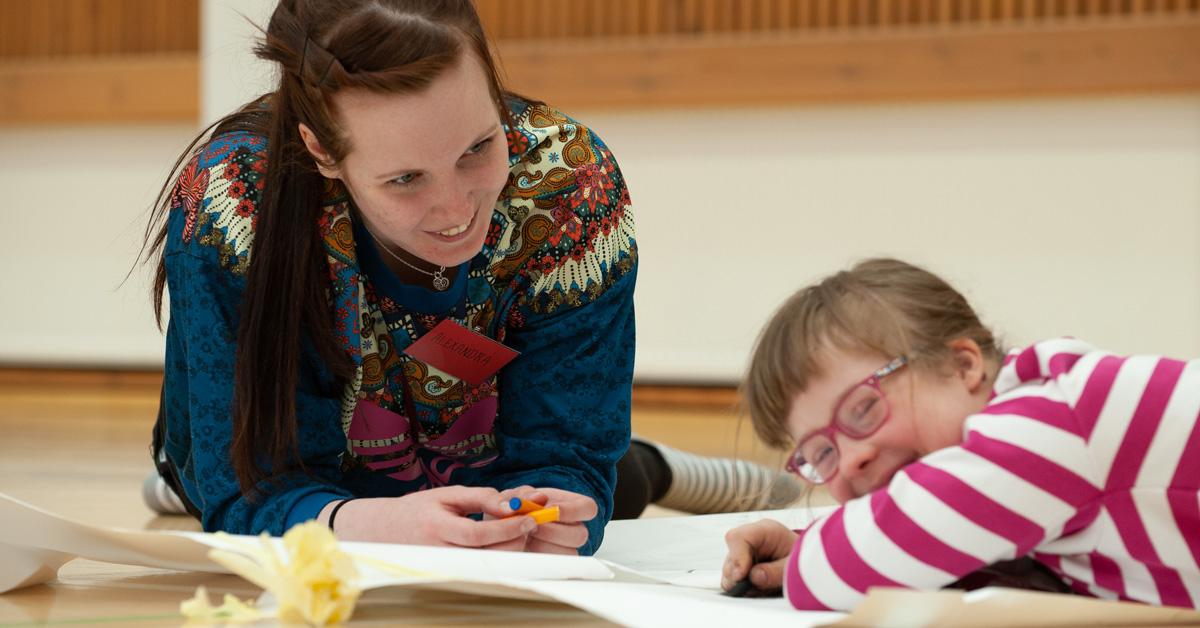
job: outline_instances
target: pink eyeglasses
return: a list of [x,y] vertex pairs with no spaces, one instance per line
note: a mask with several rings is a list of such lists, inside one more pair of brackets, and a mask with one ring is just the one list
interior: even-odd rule
[[840,456],[833,432],[840,432],[853,439],[860,440],[870,436],[880,429],[890,416],[890,406],[879,385],[882,379],[905,366],[909,360],[902,356],[891,361],[851,388],[837,402],[830,424],[802,438],[795,447],[786,464],[787,470],[814,484],[824,484],[836,475]]

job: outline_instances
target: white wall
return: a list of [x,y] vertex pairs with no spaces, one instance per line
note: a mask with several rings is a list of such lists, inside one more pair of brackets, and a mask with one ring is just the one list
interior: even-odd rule
[[196,129],[188,126],[120,127],[0,128],[0,289],[0,364],[106,364],[135,366],[161,363],[164,343],[154,324],[148,294],[149,270],[140,268],[123,284],[140,247],[148,210],[175,157],[184,148]]
[[[757,329],[781,300],[800,285],[869,255],[890,254],[925,263],[958,284],[1011,343],[1068,333],[1122,352],[1145,351],[1200,357],[1200,95],[995,102],[648,112],[573,111],[609,143],[629,180],[638,220],[642,264],[638,292],[638,378],[648,380],[733,382],[741,372]],[[0,310],[0,363],[156,365],[161,361],[162,343],[145,302],[145,271],[118,289],[140,242],[141,217],[172,160],[193,133],[192,127],[0,129],[0,184],[7,207],[0,211],[0,279],[6,307]],[[251,62],[248,50],[253,31],[231,6],[260,21],[273,1],[209,0],[203,4],[203,115],[210,120],[265,88],[271,73]]]
[[261,35],[260,29],[265,29],[277,0],[201,0],[201,119],[210,123],[270,89],[275,80],[273,67],[253,57],[252,49]]
[[798,287],[865,257],[888,254],[924,264],[952,280],[1011,344],[1067,333],[1118,351],[1200,356],[1200,96],[1189,96],[873,106],[838,106],[760,110],[635,113],[577,112],[608,141],[629,180],[639,228],[642,262],[638,293],[638,374],[644,379],[732,379],[741,371],[756,334],[775,306]]
[[252,58],[250,50],[258,33],[252,22],[265,26],[275,0],[203,0],[201,11],[202,28],[201,115],[204,125],[0,127],[0,186],[6,206],[0,209],[0,290],[6,307],[0,308],[0,364],[160,366],[164,341],[154,325],[148,294],[152,268],[141,267],[124,281],[140,248],[148,210],[172,163],[200,128],[269,87],[270,69]]

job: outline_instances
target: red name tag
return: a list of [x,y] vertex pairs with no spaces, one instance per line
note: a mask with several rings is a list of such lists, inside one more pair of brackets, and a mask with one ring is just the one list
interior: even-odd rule
[[516,357],[520,353],[492,339],[472,331],[449,319],[445,319],[407,348],[404,353],[471,384],[476,385],[482,382]]

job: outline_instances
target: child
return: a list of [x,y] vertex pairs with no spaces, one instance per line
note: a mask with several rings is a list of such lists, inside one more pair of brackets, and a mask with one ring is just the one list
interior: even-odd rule
[[776,313],[758,342],[745,385],[745,397],[757,433],[771,444],[795,448],[786,466],[812,484],[825,484],[842,506],[798,533],[766,520],[730,531],[722,585],[727,590],[748,575],[757,589],[783,588],[797,609],[852,609],[873,585],[937,589],[985,565],[1029,555],[1045,564],[1080,594],[1191,608],[1200,604],[1200,430],[1200,359],[1189,362],[1151,356],[1119,357],[1070,338],[1044,341],[1006,355],[963,297],[939,277],[899,260],[869,260],[798,292]]

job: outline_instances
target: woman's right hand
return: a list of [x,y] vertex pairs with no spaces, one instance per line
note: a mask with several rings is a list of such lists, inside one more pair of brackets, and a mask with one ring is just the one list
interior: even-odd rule
[[[496,489],[480,487],[448,486],[426,490],[395,498],[361,498],[348,503],[339,510],[335,522],[335,533],[339,539],[345,540],[524,551],[529,536],[537,527],[531,517],[491,518],[479,522],[467,516],[473,513],[502,517],[508,515],[499,493]],[[338,502],[334,501],[323,509],[318,520],[327,523],[329,513]]]
[[723,566],[721,583],[722,589],[729,591],[739,581],[749,576],[751,584],[761,591],[774,591],[782,588],[787,559],[799,535],[777,521],[766,519],[753,523],[737,527],[726,533],[725,538],[729,552]]

